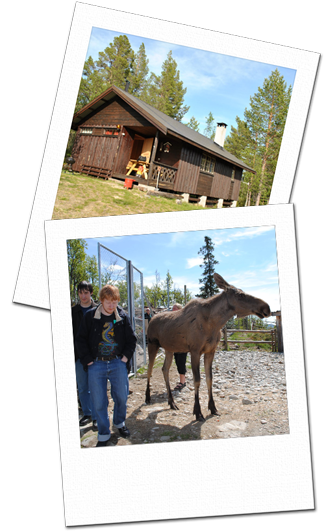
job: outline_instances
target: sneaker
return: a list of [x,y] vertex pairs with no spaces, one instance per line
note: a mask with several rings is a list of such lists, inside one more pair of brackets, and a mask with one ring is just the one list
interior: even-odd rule
[[92,429],[92,431],[98,431],[98,429],[97,420],[93,420]]
[[130,436],[130,432],[126,426],[126,425],[124,426],[123,427],[118,429],[119,433],[121,436],[121,437],[125,438],[129,438]]
[[96,445],[96,447],[97,447],[114,446],[115,444],[109,439],[106,441],[98,441]]
[[84,426],[90,423],[91,421],[91,416],[85,415],[79,420],[79,426]]

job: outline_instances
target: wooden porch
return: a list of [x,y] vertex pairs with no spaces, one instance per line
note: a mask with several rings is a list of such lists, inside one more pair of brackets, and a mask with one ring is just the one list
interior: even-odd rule
[[127,166],[125,174],[117,172],[104,168],[88,165],[81,165],[81,173],[87,175],[103,179],[116,178],[124,180],[130,179],[140,184],[143,184],[157,188],[173,190],[176,181],[177,169],[173,167],[164,164],[152,162],[143,164],[143,162],[133,161],[131,160],[128,166]]

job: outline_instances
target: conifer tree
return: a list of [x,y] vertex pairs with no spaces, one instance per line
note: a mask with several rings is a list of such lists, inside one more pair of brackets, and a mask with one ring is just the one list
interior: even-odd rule
[[199,132],[199,125],[200,125],[198,121],[196,120],[194,116],[192,116],[187,124],[184,125],[186,125],[192,129],[198,132]]
[[204,240],[205,244],[197,253],[203,256],[203,263],[199,266],[203,268],[203,275],[201,279],[199,279],[199,283],[202,284],[199,289],[200,289],[200,293],[195,296],[206,299],[214,295],[219,292],[219,290],[215,282],[213,275],[215,271],[214,267],[218,262],[215,258],[213,253],[214,249],[214,245],[210,237],[205,236]]
[[126,35],[121,35],[114,38],[113,42],[102,52],[99,52],[98,59],[96,62],[96,66],[101,77],[107,88],[112,85],[114,85],[120,88],[124,89],[126,80],[128,79],[132,72],[133,66],[135,59],[135,55],[128,38]]
[[237,117],[237,128],[232,127],[230,136],[226,139],[224,147],[256,170],[256,176],[249,175],[242,178],[250,182],[248,192],[246,186],[241,186],[240,196],[238,206],[267,204],[269,199],[284,130],[291,96],[292,88],[288,87],[283,77],[276,68],[269,77],[265,79],[263,85],[250,99],[250,107],[244,110],[244,122]]
[[255,202],[255,205],[264,204],[268,202],[269,195],[266,193],[271,190],[276,164],[278,157],[289,105],[291,94],[291,86],[287,91],[287,85],[277,68],[264,82],[263,87],[258,89],[258,91],[250,100],[250,110],[245,111],[245,117],[249,128],[254,136],[257,132],[258,153],[261,159],[261,169],[258,190]]
[[215,119],[211,111],[206,118],[206,126],[204,130],[204,136],[205,136],[211,139],[214,139],[216,130]]
[[170,51],[162,66],[162,71],[160,77],[153,73],[152,73],[150,77],[148,90],[142,99],[157,109],[180,122],[183,117],[188,111],[189,107],[184,105],[184,96],[187,90],[186,88],[183,88],[183,83],[180,79],[180,73],[177,68],[177,64],[172,55],[172,51]]
[[86,105],[97,96],[107,88],[107,86],[104,81],[100,75],[95,63],[90,55],[88,59],[84,64],[83,75],[80,84],[75,111],[76,112]]
[[144,94],[147,87],[148,82],[147,77],[149,73],[149,69],[148,65],[149,61],[146,55],[145,46],[143,42],[139,48],[138,52],[136,53],[133,65],[132,72],[129,79],[130,83],[129,92],[138,97],[141,98],[141,95]]

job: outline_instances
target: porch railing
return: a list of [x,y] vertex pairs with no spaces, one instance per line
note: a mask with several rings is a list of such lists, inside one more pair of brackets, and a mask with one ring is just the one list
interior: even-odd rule
[[154,165],[153,166],[151,180],[158,185],[159,184],[165,184],[174,185],[177,169],[173,167],[163,164],[154,162],[150,164]]

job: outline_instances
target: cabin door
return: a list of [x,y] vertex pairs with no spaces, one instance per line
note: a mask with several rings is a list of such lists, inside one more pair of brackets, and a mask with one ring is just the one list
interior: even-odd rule
[[129,161],[134,139],[135,133],[132,132],[123,127],[120,134],[120,140],[117,149],[116,156],[113,167],[113,172],[118,173],[124,175],[126,174],[126,167]]

